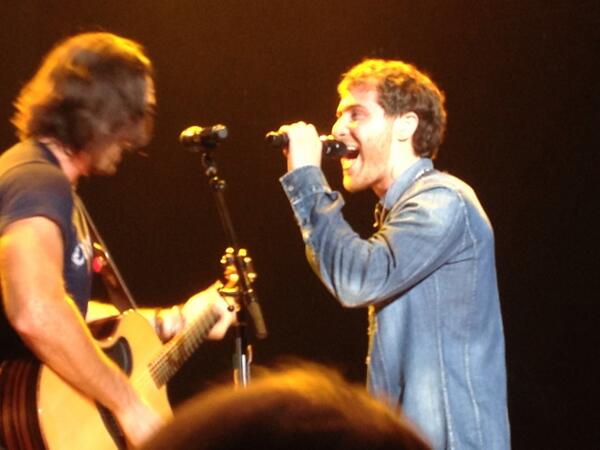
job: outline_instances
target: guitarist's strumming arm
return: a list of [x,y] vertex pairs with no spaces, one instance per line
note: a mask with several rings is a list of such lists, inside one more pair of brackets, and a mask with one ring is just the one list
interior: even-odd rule
[[162,425],[163,420],[140,399],[124,374],[96,345],[74,303],[65,291],[63,277],[63,242],[58,226],[53,222],[43,217],[32,217],[14,222],[6,227],[0,240],[0,270],[6,315],[11,324],[31,350],[42,362],[85,395],[102,403],[114,413],[131,443],[136,446],[143,442]]

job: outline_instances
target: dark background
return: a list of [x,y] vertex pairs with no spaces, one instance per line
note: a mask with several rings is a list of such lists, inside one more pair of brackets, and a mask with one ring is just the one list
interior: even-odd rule
[[[135,1],[3,0],[0,9],[0,143],[4,149],[15,141],[9,121],[12,101],[54,42],[78,31],[107,30],[141,41],[156,65],[159,112],[155,138],[148,150],[151,157],[126,159],[117,177],[84,181],[79,189],[139,304],[160,305],[181,300],[220,275],[219,259],[227,243],[197,155],[185,154],[176,140],[181,130],[190,125],[227,124],[231,137],[215,153],[222,175],[228,182],[227,199],[238,235],[253,257],[259,276],[256,286],[271,336],[254,344],[256,365],[271,365],[282,357],[294,356],[333,365],[354,381],[363,380],[366,339],[364,310],[343,310],[327,293],[306,264],[300,235],[277,178],[286,170],[282,156],[264,146],[263,137],[267,131],[300,119],[313,122],[322,133],[330,130],[337,102],[336,86],[340,74],[364,57],[400,58],[426,70],[446,92],[450,128],[436,165],[466,180],[475,188],[495,227],[499,279],[506,336],[511,421],[514,448],[598,448],[600,444],[596,360],[598,356],[597,234],[596,230],[600,84],[595,68],[600,51],[600,9],[598,1],[468,1],[342,0],[320,1]],[[213,384],[230,378],[232,338],[204,345],[177,375],[170,389],[174,404]],[[374,195],[368,192],[347,197],[346,218],[362,233],[369,233]],[[324,168],[333,187],[340,187],[338,165],[328,161]]]

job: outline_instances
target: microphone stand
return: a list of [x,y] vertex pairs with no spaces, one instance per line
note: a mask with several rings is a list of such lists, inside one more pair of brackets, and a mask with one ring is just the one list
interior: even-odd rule
[[250,269],[250,259],[247,255],[245,249],[240,248],[225,199],[226,181],[219,177],[217,165],[210,150],[215,146],[205,146],[210,148],[202,152],[202,165],[208,180],[208,184],[213,194],[223,228],[231,244],[222,261],[234,265],[239,279],[238,298],[237,322],[235,326],[235,344],[233,360],[234,372],[234,383],[236,387],[246,387],[250,380],[250,364],[252,360],[252,349],[248,342],[248,317],[252,318],[256,334],[259,339],[267,337],[267,331],[252,283],[252,279],[256,276]]

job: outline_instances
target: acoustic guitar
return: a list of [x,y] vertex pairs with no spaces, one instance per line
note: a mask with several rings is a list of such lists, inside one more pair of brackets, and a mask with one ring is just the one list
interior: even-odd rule
[[[79,393],[50,369],[33,358],[29,360],[5,361],[0,366],[0,449],[13,450],[98,450],[127,449],[126,441],[114,418],[106,408]],[[148,322],[137,312],[129,310],[117,316],[90,324],[93,335],[106,354],[117,363],[128,376],[131,382],[152,407],[165,418],[173,416],[166,390],[166,383],[199,346],[218,318],[208,306],[202,313],[173,339],[165,344],[161,342]]]

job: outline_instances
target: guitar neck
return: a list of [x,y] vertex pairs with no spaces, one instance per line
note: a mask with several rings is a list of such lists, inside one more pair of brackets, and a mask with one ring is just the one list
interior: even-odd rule
[[209,305],[205,310],[201,313],[177,335],[164,346],[159,354],[151,364],[149,370],[157,386],[160,387],[167,383],[170,379],[181,367],[205,339],[213,325],[215,324],[218,318]]

